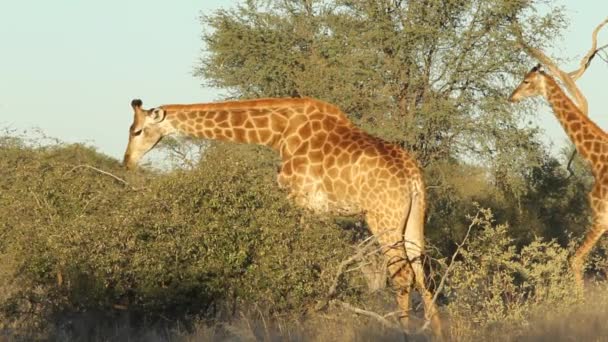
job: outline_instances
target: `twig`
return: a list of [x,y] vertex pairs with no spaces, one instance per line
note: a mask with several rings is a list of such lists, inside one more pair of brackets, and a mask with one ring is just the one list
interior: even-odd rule
[[70,173],[80,168],[85,168],[93,170],[103,174],[109,176],[122,183],[126,186],[130,187],[132,190],[137,191],[139,190],[123,179],[111,173],[97,168],[86,164],[81,164],[74,167],[70,170],[65,173],[64,177],[69,173]]
[[39,209],[43,209],[41,203],[43,202],[44,203],[46,207],[47,213],[49,216],[50,222],[53,223],[54,221],[53,215],[50,207],[47,201],[46,200],[42,200],[42,202],[38,197],[34,192],[30,190],[30,192],[36,201],[36,202],[38,205]]
[[375,312],[370,311],[355,307],[348,303],[342,301],[336,300],[332,300],[331,303],[334,304],[339,305],[346,309],[354,312],[357,314],[364,315],[373,318],[379,322],[386,327],[393,329],[401,330],[401,327],[391,322],[379,314]]
[[348,270],[343,271],[343,273],[348,273],[353,272],[360,269],[364,268],[364,267],[372,264],[371,262],[367,262],[365,263],[361,263],[357,266],[352,268],[346,269]]
[[[439,293],[442,291],[446,280],[455,263],[455,260],[459,253],[461,248],[462,248],[468,239],[471,231],[473,227],[478,223],[479,212],[477,212],[471,223],[468,228],[464,238],[460,244],[457,244],[457,248],[451,258],[450,263],[443,276],[435,292],[431,301],[431,305],[435,306]],[[430,327],[431,321],[430,319],[426,319],[423,325],[417,331],[418,334],[429,329]]]
[[335,276],[334,281],[328,292],[328,298],[332,298],[335,294],[337,290],[337,287],[342,276],[344,272],[344,268],[349,265],[356,260],[364,257],[364,253],[369,246],[374,241],[373,236],[366,239],[361,243],[359,244],[357,253],[356,253],[347,259],[341,262],[339,266]]
[[568,177],[565,179],[568,179],[574,175],[574,172],[571,167],[577,152],[576,149],[574,149],[568,161],[567,165],[567,169],[569,173]]
[[596,27],[592,33],[592,43],[591,47],[587,53],[583,58],[580,63],[580,68],[567,74],[574,80],[577,80],[586,70],[589,66],[592,60],[598,52],[603,49],[607,45],[597,48],[597,38],[598,34],[602,27],[608,23],[608,16]]
[[[370,256],[382,250],[387,245],[382,245],[364,254],[363,253],[371,246],[374,241],[378,236],[370,236],[358,245],[358,252],[347,259],[341,262],[339,266],[335,276],[334,281],[328,292],[327,298],[331,298],[335,295],[339,281],[344,273],[350,272],[357,269],[359,268],[349,269],[345,271],[344,268],[352,263],[356,260],[365,258]],[[402,243],[399,241],[388,246],[392,248]]]
[[265,341],[271,341],[270,334],[266,321],[262,312],[257,304],[257,302],[255,306],[259,314],[264,326],[265,337]]
[[448,275],[453,268],[455,263],[455,260],[459,253],[461,249],[464,245],[468,239],[471,231],[474,226],[478,223],[479,217],[479,213],[478,211],[468,228],[464,238],[460,244],[457,244],[457,248],[451,258],[450,263],[443,276],[442,277],[440,282],[434,294],[431,302],[433,305],[435,304],[439,294],[443,289],[446,280]]

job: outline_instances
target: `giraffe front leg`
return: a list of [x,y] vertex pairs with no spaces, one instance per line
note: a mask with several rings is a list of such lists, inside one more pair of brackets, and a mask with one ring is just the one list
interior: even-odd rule
[[605,224],[601,224],[599,220],[594,219],[594,223],[591,228],[587,233],[583,242],[572,257],[570,263],[577,286],[582,289],[584,286],[584,264],[586,257],[598,241],[606,231],[607,227]]

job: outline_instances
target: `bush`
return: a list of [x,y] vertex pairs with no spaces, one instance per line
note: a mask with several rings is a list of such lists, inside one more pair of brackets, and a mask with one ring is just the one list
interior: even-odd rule
[[269,152],[257,147],[216,145],[209,150],[199,167],[190,172],[176,171],[161,174],[142,171],[127,174],[117,162],[81,145],[62,145],[40,148],[31,148],[13,141],[0,149],[0,169],[10,171],[0,181],[3,196],[0,200],[0,258],[4,261],[0,276],[0,322],[16,327],[40,326],[52,315],[68,312],[109,312],[111,317],[119,309],[126,309],[134,318],[152,320],[161,316],[177,318],[192,315],[212,317],[233,315],[235,308],[254,304],[269,308],[275,313],[300,312],[324,296],[335,272],[331,269],[348,255],[352,233],[337,226],[333,221],[313,216],[291,205],[275,183],[275,160]]
[[529,323],[535,315],[544,315],[544,310],[550,309],[553,314],[569,311],[574,305],[582,300],[581,294],[573,290],[574,281],[568,263],[568,257],[573,248],[563,248],[553,241],[543,241],[540,237],[518,250],[508,233],[509,227],[503,224],[495,225],[491,211],[487,209],[480,209],[476,216],[471,219],[472,236],[461,251],[461,259],[455,262],[446,293],[449,301],[447,309],[450,319],[450,329],[452,337],[458,340],[484,340],[504,337],[507,331],[510,338],[520,335],[529,328]]
[[[394,340],[401,333],[332,304],[321,315],[310,309],[326,302],[329,289],[338,288],[334,298],[393,319],[395,311],[394,294],[386,289],[385,264],[373,251],[377,246],[359,242],[368,236],[356,220],[314,216],[294,206],[275,184],[277,161],[273,153],[257,146],[211,144],[201,162],[190,170],[125,172],[119,162],[80,144],[33,145],[13,137],[0,137],[0,155],[0,267],[0,334],[28,339],[141,339],[142,331],[161,339],[196,340],[199,333],[221,339],[240,329],[259,338],[270,336],[330,339],[341,334],[352,340],[381,339]],[[519,220],[517,226],[496,223],[491,210],[477,208],[471,199],[479,198],[502,209],[501,223],[511,210],[494,186],[485,182],[482,168],[462,166],[444,174],[446,187],[431,196],[428,236],[446,235],[430,240],[441,245],[430,254],[444,261],[471,226],[471,234],[451,268],[439,308],[449,324],[449,336],[456,340],[503,340],[511,338],[533,339],[560,325],[560,317],[574,317],[588,308],[574,290],[567,259],[574,245],[561,246],[554,240],[520,237],[528,227]],[[593,254],[591,269],[605,277],[607,248],[603,243]],[[550,175],[534,174],[537,186],[522,203],[539,197],[552,182]],[[555,175],[561,189],[572,187],[568,197],[574,200],[583,187],[562,181],[562,175]],[[335,283],[339,264],[358,252],[359,258],[342,270],[344,277]],[[555,212],[569,202],[556,199],[546,205],[547,213]],[[590,322],[602,321],[606,311],[598,309],[585,315]],[[478,209],[478,215],[468,221],[462,213]],[[596,303],[606,303],[608,296],[595,296]],[[563,336],[587,336],[580,330]],[[545,219],[529,223],[535,228]],[[173,330],[186,324],[186,332]],[[552,314],[551,321],[544,317],[549,310]],[[437,281],[442,272],[431,274]]]

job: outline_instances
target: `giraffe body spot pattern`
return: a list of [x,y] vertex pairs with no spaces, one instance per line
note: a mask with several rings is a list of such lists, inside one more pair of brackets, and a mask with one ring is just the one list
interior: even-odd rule
[[183,134],[209,139],[266,145],[279,153],[281,164],[277,177],[277,184],[289,192],[288,196],[299,205],[317,213],[364,216],[371,232],[375,235],[389,263],[388,270],[397,293],[397,299],[404,321],[409,314],[409,293],[414,286],[421,293],[425,306],[425,314],[436,334],[441,335],[439,316],[430,291],[426,288],[424,271],[421,264],[421,255],[424,250],[424,219],[426,207],[425,186],[418,163],[409,153],[400,147],[372,136],[355,126],[337,106],[314,99],[264,99],[188,105],[163,105],[164,120],[151,120],[150,114],[154,109],[146,110],[134,104],[134,123],[146,128],[145,134],[138,135],[130,134],[124,162],[129,169],[135,167],[142,156],[155,146],[162,137],[171,134]]

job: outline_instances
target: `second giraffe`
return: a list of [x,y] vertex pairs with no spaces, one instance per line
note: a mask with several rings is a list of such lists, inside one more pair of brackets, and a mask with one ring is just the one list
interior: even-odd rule
[[510,101],[516,102],[526,97],[537,96],[544,96],[550,104],[556,117],[575,146],[578,153],[590,164],[595,183],[593,188],[589,195],[590,206],[592,210],[593,222],[591,228],[586,234],[585,239],[572,258],[571,263],[577,284],[581,287],[583,286],[583,265],[585,258],[600,238],[608,229],[608,135],[582,112],[565,93],[554,79],[546,73],[537,65],[525,76],[523,81],[514,91],[510,97]]

